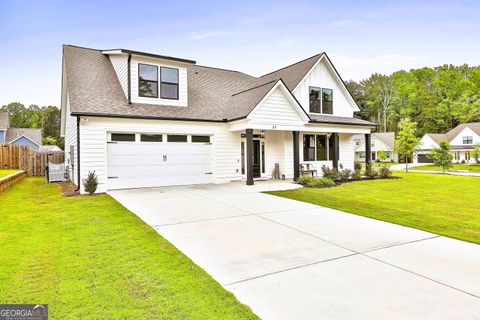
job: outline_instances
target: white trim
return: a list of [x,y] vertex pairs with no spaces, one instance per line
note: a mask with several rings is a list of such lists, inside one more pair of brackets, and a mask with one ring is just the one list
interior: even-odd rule
[[[343,82],[330,61],[328,57],[325,59],[328,67],[329,67],[330,71],[334,76],[335,79],[339,85],[343,90],[344,95],[346,96],[354,110],[355,111],[360,111],[360,110],[353,98],[351,94],[348,90],[344,82]],[[326,56],[325,52],[318,59],[317,61],[303,77],[292,91],[293,93],[297,90],[300,85],[306,78],[318,65]]]
[[111,55],[121,55],[123,53],[122,50],[118,49],[113,49],[115,50],[104,50],[103,49],[102,54]]
[[36,145],[40,147],[41,145],[37,143],[28,137],[24,135],[20,135],[22,136],[19,136],[13,140],[9,142],[8,143],[8,144],[12,144],[13,143],[19,139],[23,137],[27,139]]
[[276,84],[273,86],[261,100],[247,116],[247,120],[252,120],[254,114],[258,109],[265,101],[276,89],[280,87],[280,88],[293,107],[297,114],[301,117],[303,121],[308,122],[310,119],[296,99],[293,95],[291,91],[285,85],[282,80],[277,80]]

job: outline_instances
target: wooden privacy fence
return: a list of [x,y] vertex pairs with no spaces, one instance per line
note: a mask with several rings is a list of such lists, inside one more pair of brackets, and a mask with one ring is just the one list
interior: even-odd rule
[[0,144],[0,169],[9,169],[14,170],[16,169],[25,170],[29,176],[45,176],[46,172],[46,166],[49,161],[55,163],[64,163],[64,151],[52,152],[40,152],[33,150],[30,146],[6,144]]

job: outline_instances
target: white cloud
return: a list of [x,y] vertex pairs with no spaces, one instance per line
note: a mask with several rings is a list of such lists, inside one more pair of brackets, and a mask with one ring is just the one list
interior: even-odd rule
[[335,21],[330,24],[332,26],[336,27],[340,27],[350,25],[362,25],[365,23],[362,21],[346,20],[342,20],[340,21]]
[[231,34],[231,32],[225,31],[210,31],[208,32],[191,32],[187,37],[188,40],[202,40],[207,38],[214,37],[223,36]]

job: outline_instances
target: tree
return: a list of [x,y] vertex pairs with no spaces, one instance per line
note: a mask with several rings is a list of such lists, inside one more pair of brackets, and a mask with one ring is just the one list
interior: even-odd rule
[[377,158],[378,158],[380,162],[384,162],[385,161],[387,157],[385,152],[383,150],[379,150],[377,153]]
[[405,159],[405,171],[408,172],[408,159],[412,157],[418,145],[420,140],[415,136],[416,130],[416,123],[411,121],[410,118],[405,118],[400,121],[399,126],[399,131],[396,137],[395,144],[395,149],[398,154],[404,155]]
[[439,148],[433,149],[431,154],[431,158],[433,159],[436,166],[442,167],[443,173],[444,173],[453,166],[452,165],[453,156],[450,152],[450,145],[445,141],[441,141],[439,144]]
[[480,144],[477,144],[474,148],[472,152],[471,151],[471,156],[474,158],[476,163],[479,164],[480,162]]

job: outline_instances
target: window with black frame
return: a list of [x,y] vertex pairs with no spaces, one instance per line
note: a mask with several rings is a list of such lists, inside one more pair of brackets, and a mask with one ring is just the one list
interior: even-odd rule
[[315,161],[315,135],[304,135],[303,138],[303,151],[304,149],[303,155],[304,161]]
[[326,135],[317,135],[316,138],[316,161],[325,161],[328,159],[327,156],[327,139]]
[[138,66],[139,92],[139,96],[142,97],[154,98],[158,98],[158,67],[153,65],[139,64]]
[[473,137],[471,136],[467,136],[463,137],[463,144],[473,144]]
[[325,114],[333,114],[333,90],[331,89],[323,88],[322,91],[322,113]]
[[309,105],[310,113],[321,113],[321,88],[315,87],[310,87],[309,98],[310,103]]
[[178,100],[179,96],[179,70],[175,68],[161,67],[160,75],[161,79],[161,86],[160,90],[162,99],[171,99]]

